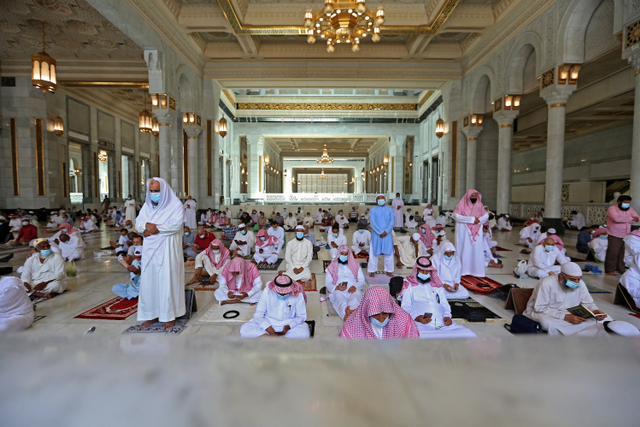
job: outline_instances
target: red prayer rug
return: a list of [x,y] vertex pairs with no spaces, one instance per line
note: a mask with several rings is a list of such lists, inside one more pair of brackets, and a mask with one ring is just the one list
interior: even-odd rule
[[494,280],[487,277],[481,277],[470,276],[462,276],[461,280],[461,284],[467,289],[477,294],[485,294],[498,287],[504,285]]
[[119,297],[116,297],[112,299],[88,310],[75,317],[77,318],[90,319],[115,320],[125,320],[130,316],[137,312],[138,299],[136,298],[130,300]]
[[496,246],[495,249],[497,251],[513,251],[499,246]]
[[354,254],[354,258],[357,259],[367,259],[370,257],[367,255],[365,255],[361,253],[357,254]]
[[316,282],[316,277],[315,273],[312,273],[312,277],[309,281],[303,282],[298,282],[302,285],[305,292],[316,291],[317,291]]

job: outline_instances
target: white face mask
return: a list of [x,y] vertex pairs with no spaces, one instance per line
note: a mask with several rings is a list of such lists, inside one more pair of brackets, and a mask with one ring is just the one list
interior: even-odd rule
[[213,253],[216,254],[220,253],[220,249],[212,249]]

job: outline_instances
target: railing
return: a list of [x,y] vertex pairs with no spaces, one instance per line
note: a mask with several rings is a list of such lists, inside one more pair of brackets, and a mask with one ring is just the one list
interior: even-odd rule
[[[563,203],[561,210],[561,215],[563,219],[570,219],[572,210],[584,214],[587,225],[596,224],[606,224],[606,210],[612,205],[604,203]],[[519,219],[525,219],[537,214],[544,205],[543,203],[534,204],[528,203],[510,203],[510,213],[511,217]]]
[[349,202],[358,203],[375,203],[377,194],[349,193],[266,193],[263,200],[267,203],[285,203],[289,202],[298,203],[345,203]]

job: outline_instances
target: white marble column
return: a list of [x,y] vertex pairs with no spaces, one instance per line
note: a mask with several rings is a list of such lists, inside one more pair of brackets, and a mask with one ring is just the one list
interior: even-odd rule
[[509,205],[511,193],[511,167],[512,153],[513,131],[513,122],[519,111],[502,111],[494,114],[494,120],[496,120],[499,126],[498,159],[497,190],[497,204],[496,213],[501,214],[505,214],[509,213]]
[[185,125],[184,129],[187,135],[188,139],[187,153],[185,153],[188,159],[188,171],[185,171],[189,181],[188,193],[184,196],[190,195],[194,198],[198,199],[199,195],[198,176],[198,152],[199,136],[202,130],[200,127],[193,125]]
[[259,164],[260,158],[264,159],[264,142],[261,134],[247,134],[248,180],[248,185],[247,189],[248,197],[258,199],[262,197],[263,193],[259,188],[259,173],[260,169]]
[[172,122],[172,117],[168,112],[160,110],[154,110],[159,123],[159,172],[160,178],[163,178],[166,182],[171,183],[171,162],[170,158],[171,154],[170,145],[170,133]]
[[482,127],[474,126],[463,130],[467,140],[466,165],[466,189],[471,189],[476,187],[476,175],[477,153],[477,139],[482,130]]

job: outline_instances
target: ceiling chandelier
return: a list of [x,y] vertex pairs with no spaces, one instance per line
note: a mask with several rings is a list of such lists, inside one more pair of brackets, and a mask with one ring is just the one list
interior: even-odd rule
[[314,44],[317,36],[327,41],[327,52],[332,53],[335,49],[334,44],[351,43],[353,52],[358,52],[361,38],[371,36],[372,42],[378,42],[380,38],[380,27],[384,22],[385,11],[380,4],[375,13],[365,6],[365,0],[325,0],[324,8],[315,13],[309,10],[305,13],[305,24],[308,44]]
[[322,169],[321,173],[322,174],[318,176],[318,179],[326,179],[329,177],[325,175],[324,170],[325,169]]
[[323,149],[323,153],[321,157],[322,158],[317,159],[317,163],[327,164],[332,163],[333,163],[333,159],[331,158],[329,158],[327,149],[325,144]]
[[45,24],[42,20],[42,53],[32,55],[32,84],[34,88],[42,89],[45,92],[55,92],[57,87],[57,83],[56,60],[50,57],[45,51]]
[[146,109],[146,95],[145,93],[144,102],[144,109],[139,115],[139,128],[140,132],[144,133],[148,133],[153,132],[153,117],[151,113]]

